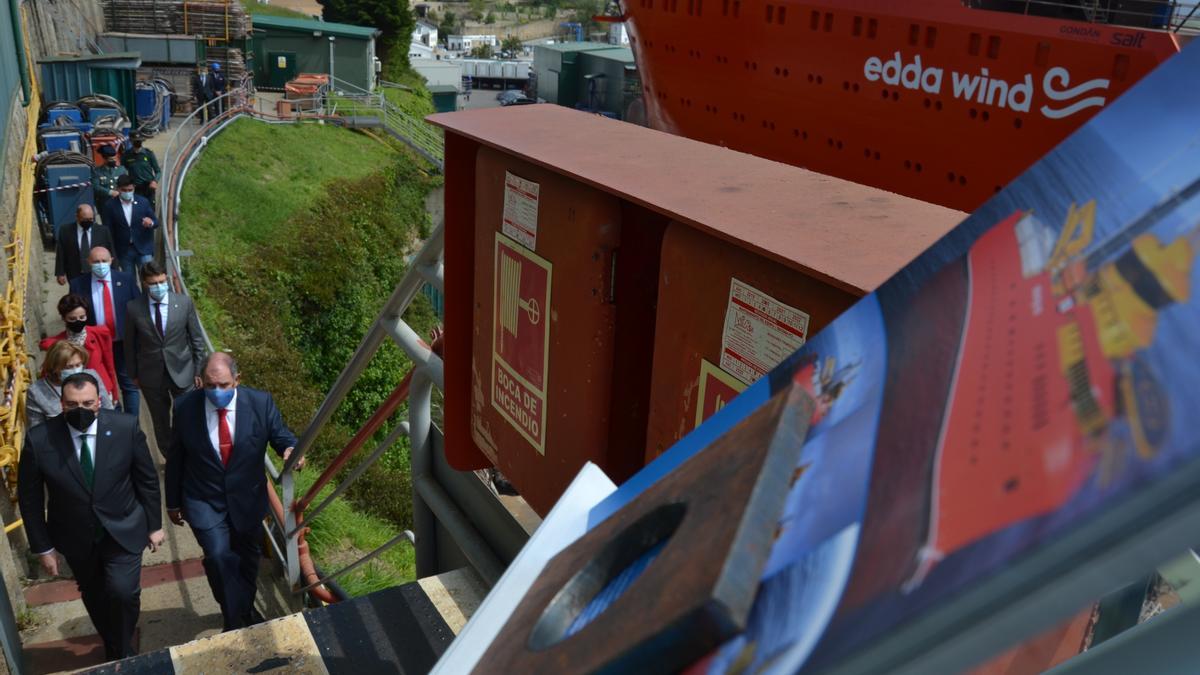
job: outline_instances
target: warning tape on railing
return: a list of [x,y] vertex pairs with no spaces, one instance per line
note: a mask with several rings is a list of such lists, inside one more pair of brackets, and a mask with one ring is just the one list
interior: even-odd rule
[[49,188],[37,189],[32,192],[35,194],[46,193],[55,191],[73,189],[92,185],[92,181],[88,181],[65,185]]

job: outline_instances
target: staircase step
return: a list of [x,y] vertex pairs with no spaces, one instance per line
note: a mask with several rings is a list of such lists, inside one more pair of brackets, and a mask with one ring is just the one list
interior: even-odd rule
[[[141,597],[140,636],[140,649],[149,650],[160,649],[219,632],[222,624],[220,610],[202,573],[174,580],[167,578],[160,583],[143,588]],[[80,599],[40,606],[37,610],[44,623],[24,633],[21,640],[34,665],[32,673],[48,673],[94,666],[104,661],[101,643]]]
[[467,571],[442,575],[436,583],[425,580],[379,591],[360,598],[291,615],[237,631],[220,634],[88,670],[92,675],[164,675],[174,673],[282,673],[305,675],[365,675],[371,673],[428,673],[477,605],[483,585]]

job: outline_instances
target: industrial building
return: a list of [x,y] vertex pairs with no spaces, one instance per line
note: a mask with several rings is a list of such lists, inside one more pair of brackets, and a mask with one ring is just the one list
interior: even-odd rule
[[381,32],[376,28],[306,19],[255,15],[253,46],[256,84],[262,88],[280,88],[299,73],[332,73],[335,78],[355,87],[370,91],[375,87],[378,67],[375,39]]
[[538,97],[563,106],[596,112],[620,119],[635,117],[630,106],[640,109],[640,81],[632,49],[593,42],[569,42],[549,45],[539,45],[534,48],[534,67]]
[[479,34],[475,35],[449,35],[447,38],[447,46],[450,51],[469,51],[479,46],[486,45],[490,46],[494,48],[499,46],[499,40],[495,35],[485,34]]

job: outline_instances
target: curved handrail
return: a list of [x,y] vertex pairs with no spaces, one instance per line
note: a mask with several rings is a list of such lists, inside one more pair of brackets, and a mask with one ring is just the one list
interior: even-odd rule
[[[304,517],[315,518],[350,486],[404,434],[412,440],[414,498],[418,508],[430,508],[445,523],[471,563],[490,584],[496,580],[504,567],[426,469],[430,464],[433,431],[430,411],[433,386],[442,387],[441,339],[427,345],[402,318],[404,311],[426,283],[442,290],[442,227],[440,223],[417,255],[353,357],[335,383],[281,471],[268,458],[263,466],[269,477],[270,524],[264,524],[273,553],[286,569],[289,581],[301,592],[327,604],[341,599],[324,585],[332,578],[349,572],[403,540],[415,544],[415,535],[407,530],[344,568],[322,578],[312,560],[305,537],[308,531]],[[296,500],[294,477],[295,463],[302,457],[386,336],[391,338],[404,349],[415,366],[301,498]],[[158,210],[164,233],[164,254],[170,278],[177,292],[188,294],[180,259],[190,254],[180,250],[178,208],[184,178],[207,141],[237,118],[248,117],[265,122],[292,122],[314,119],[338,120],[339,116],[317,113],[289,119],[255,110],[248,104],[249,91],[235,88],[205,106],[230,105],[203,124],[190,125],[204,110],[203,106],[184,119],[165,149]],[[311,503],[406,400],[409,405],[409,421],[399,423],[379,446],[364,460],[315,508]],[[381,95],[372,110],[398,124],[410,122],[405,114],[390,109]],[[437,136],[436,159],[409,141],[409,145],[440,168],[441,139]],[[205,343],[211,352],[213,343],[201,323]],[[282,500],[275,492],[275,480],[282,486]]]
[[[238,107],[231,106],[201,125],[189,126],[203,112],[203,108],[197,108],[180,123],[168,144],[162,159],[163,179],[160,183],[159,197],[157,205],[159,221],[163,229],[164,256],[169,277],[176,292],[188,295],[180,261],[178,225],[178,203],[184,177],[198,153],[212,136],[218,133],[234,120],[244,116],[256,116],[247,104],[249,92],[245,89],[234,89],[206,105],[215,105],[220,101],[228,102],[239,101]],[[272,534],[270,525],[263,524],[277,558],[286,569],[296,568],[307,582],[319,579],[305,538],[306,530],[298,535],[294,560],[289,561]],[[283,505],[275,492],[274,481],[281,477],[268,457],[263,466],[269,477],[268,498],[272,508],[269,513],[279,531],[284,531]],[[305,589],[312,598],[324,603],[338,602],[339,598],[322,584],[309,584]],[[205,345],[210,352],[214,350],[214,345],[202,322],[198,322]]]

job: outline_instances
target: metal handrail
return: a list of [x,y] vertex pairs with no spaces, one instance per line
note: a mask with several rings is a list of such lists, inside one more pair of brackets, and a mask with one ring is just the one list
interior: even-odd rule
[[[498,580],[504,566],[471,523],[432,475],[431,453],[439,431],[431,424],[432,388],[443,388],[443,368],[438,339],[432,345],[425,343],[402,317],[405,311],[426,284],[443,291],[443,229],[440,223],[425,243],[314,416],[281,471],[267,457],[263,467],[271,478],[271,504],[264,527],[270,543],[270,552],[282,565],[296,593],[309,593],[324,603],[338,600],[323,584],[368,562],[404,539],[416,543],[412,532],[406,531],[336,572],[319,578],[307,553],[305,517],[314,518],[345,493],[404,434],[410,437],[416,519],[435,518],[444,524],[469,561],[488,585]],[[388,400],[361,429],[303,497],[296,499],[294,469],[386,338],[394,340],[415,364]],[[187,293],[180,260],[191,253],[179,249],[178,210],[183,181],[193,162],[210,139],[235,119],[246,117],[266,122],[295,122],[313,118],[338,120],[327,96],[322,107],[327,112],[287,119],[256,111],[247,104],[249,91],[233,90],[207,105],[215,108],[223,98],[230,105],[203,125],[190,125],[204,110],[199,107],[178,126],[163,155],[158,213],[164,230],[164,247],[168,270],[177,292]],[[431,127],[389,105],[381,95],[354,95],[338,113],[366,109],[382,116],[394,135],[401,137],[410,131],[408,144],[439,167],[442,151],[440,135],[426,133]],[[397,424],[388,435],[335,489],[314,508],[309,508],[322,490],[406,400],[408,404],[408,419]],[[215,347],[201,324],[204,341],[210,351]],[[281,500],[273,493],[275,481],[283,488]],[[426,150],[422,150],[413,139],[425,139]]]
[[[1022,6],[1007,5],[1002,11],[1006,11],[1027,14],[1036,14],[1052,10],[1068,10],[1081,13],[1080,21],[1118,26],[1129,25],[1120,21],[1111,21],[1109,14],[1113,13],[1132,18],[1147,19],[1159,19],[1163,21],[1162,25],[1152,27],[1178,33],[1191,34],[1200,33],[1200,23],[1193,21],[1200,3],[1194,2],[1181,2],[1177,0],[1157,0],[1154,4],[1160,9],[1167,12],[1149,11],[1140,5],[1135,8],[1121,6],[1113,7],[1116,3],[1109,0],[1091,0],[1091,2],[1070,2],[1066,0],[1025,0]],[[964,4],[972,8],[993,9],[986,0],[964,0]],[[1137,27],[1147,28],[1139,23]]]
[[441,131],[419,118],[412,116],[390,103],[382,93],[377,94],[335,77],[332,82],[332,87],[338,95],[351,98],[383,113],[382,119],[386,128],[441,170],[444,165],[444,143]]

